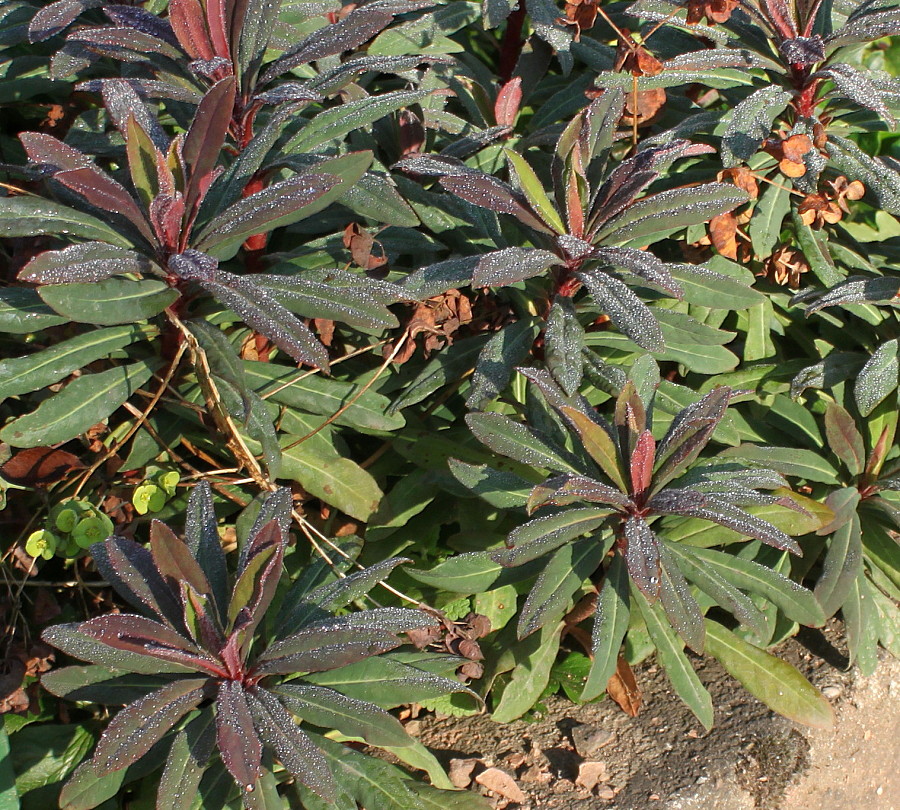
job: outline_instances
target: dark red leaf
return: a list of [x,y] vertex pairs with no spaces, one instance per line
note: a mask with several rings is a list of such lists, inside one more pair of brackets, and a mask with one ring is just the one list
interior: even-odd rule
[[215,167],[225,141],[232,118],[235,97],[236,83],[234,77],[228,77],[216,83],[207,93],[199,104],[183,143],[182,154],[185,164],[187,176],[187,187],[185,193],[186,209],[191,210],[200,199],[201,182],[212,172]]
[[522,195],[507,184],[488,175],[466,174],[462,176],[445,176],[440,179],[441,185],[448,191],[469,202],[496,212],[509,214],[514,216],[525,225],[543,233],[550,234],[555,233],[542,220],[533,213]]
[[504,84],[499,91],[494,106],[495,119],[497,124],[503,126],[514,126],[517,119],[522,98],[522,78],[517,76]]
[[221,682],[218,692],[216,722],[218,747],[224,764],[237,782],[247,790],[252,788],[260,773],[262,746],[258,736],[242,685],[238,681],[226,680]]
[[200,0],[170,0],[169,7],[169,21],[180,43],[186,52],[194,59],[203,59],[208,60],[217,55],[210,40],[206,27],[204,10]]
[[646,492],[651,482],[655,456],[655,443],[652,434],[649,430],[645,430],[640,435],[631,456],[630,469],[632,486],[634,495]]
[[651,602],[658,598],[660,586],[659,541],[648,525],[643,519],[632,516],[625,522],[624,534],[627,544],[625,555],[626,566],[630,577]]
[[44,486],[64,479],[72,471],[86,468],[84,463],[70,452],[48,447],[36,447],[19,451],[0,468],[0,473],[8,482],[21,486]]
[[187,679],[176,681],[152,693],[122,709],[109,724],[97,745],[92,761],[96,775],[101,776],[128,766],[146,754],[155,743],[159,741],[180,718],[199,705],[204,698],[204,689],[209,679]]
[[150,534],[150,547],[154,562],[158,570],[173,591],[179,590],[181,581],[188,583],[200,594],[211,594],[211,589],[205,575],[185,543],[178,538],[169,527],[155,518],[151,523]]

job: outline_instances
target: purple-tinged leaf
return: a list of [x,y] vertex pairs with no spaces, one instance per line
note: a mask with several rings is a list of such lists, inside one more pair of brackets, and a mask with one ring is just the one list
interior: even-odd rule
[[824,60],[825,56],[824,42],[821,36],[815,35],[810,37],[798,36],[786,39],[778,43],[778,51],[787,63],[803,68],[809,67]]
[[210,59],[218,55],[224,56],[224,54],[216,54],[210,39],[205,23],[205,15],[203,6],[200,0],[170,0],[169,7],[169,21],[179,42],[186,52],[194,59]]
[[179,590],[181,582],[189,583],[199,594],[211,594],[211,589],[203,571],[192,555],[187,545],[177,537],[167,525],[155,519],[150,522],[150,547],[154,563],[160,574],[174,593]]
[[124,674],[119,670],[93,665],[87,666],[71,666],[55,669],[42,675],[40,680],[41,686],[52,694],[74,701],[87,701],[104,705],[125,705],[143,697],[149,692],[164,687],[176,678],[172,674],[144,675],[130,673]]
[[667,514],[701,518],[733,530],[745,536],[753,538],[781,550],[786,550],[802,557],[800,546],[787,534],[766,521],[748,513],[742,509],[712,496],[701,496],[702,502],[687,494],[692,490],[665,490],[652,498],[649,505],[657,514]]
[[838,94],[865,108],[872,110],[884,119],[892,130],[896,128],[896,120],[882,97],[882,92],[874,82],[856,68],[846,63],[833,64],[817,72],[814,76],[830,79],[835,85]]
[[197,561],[207,578],[219,612],[219,620],[224,620],[228,599],[228,576],[225,558],[218,532],[211,489],[207,481],[203,481],[192,489],[188,501],[185,537],[187,546],[191,554]]
[[216,715],[217,745],[224,764],[237,783],[246,790],[251,789],[259,776],[261,767],[262,745],[255,727],[245,692],[241,683],[233,680],[225,680],[220,683],[216,703]]
[[479,259],[472,277],[472,285],[477,286],[505,286],[540,274],[549,268],[563,263],[559,257],[552,253],[541,249],[512,247],[483,254]]
[[732,394],[731,388],[724,386],[717,386],[700,400],[688,406],[678,413],[657,448],[656,456],[658,466],[655,478],[656,487],[661,487],[678,475],[696,460],[724,415]]
[[576,474],[564,474],[549,479],[535,488],[529,498],[527,506],[529,513],[547,504],[562,505],[578,500],[582,500],[619,507],[628,507],[633,503],[625,493],[587,477]]
[[665,545],[660,543],[658,547],[660,562],[660,586],[659,595],[662,606],[670,622],[677,633],[694,652],[702,654],[704,646],[705,630],[703,615],[699,605],[690,592],[689,586],[676,561],[668,551]]
[[655,457],[655,442],[650,430],[644,430],[639,436],[631,455],[630,464],[630,475],[632,486],[632,492],[636,498],[646,493],[650,486]]
[[484,177],[485,175],[477,170],[469,167],[457,158],[439,155],[429,155],[417,154],[405,158],[394,164],[392,168],[412,174],[440,177]]
[[318,174],[310,173],[296,176],[272,185],[237,202],[209,222],[197,236],[196,248],[207,251],[224,244],[239,244],[253,234],[271,231],[277,227],[298,221],[307,215],[306,211],[321,197],[341,183],[340,178],[329,173]]
[[150,113],[137,91],[128,80],[105,80],[102,89],[105,108],[120,132],[127,140],[129,119],[133,119],[144,133],[148,136],[157,150],[164,154],[169,147],[169,140],[155,116]]
[[573,407],[565,406],[559,409],[563,415],[573,427],[578,435],[584,448],[610,480],[623,492],[629,490],[620,466],[619,453],[614,441],[611,428],[597,421],[589,415]]
[[265,743],[289,772],[295,775],[299,781],[327,802],[336,799],[336,788],[333,776],[325,759],[320,750],[300,728],[278,699],[265,689],[257,688],[247,694],[249,707],[260,735]]
[[826,617],[831,617],[842,607],[863,569],[863,547],[859,515],[853,511],[849,519],[831,535],[828,541],[828,548],[822,564],[822,572],[815,586],[814,593]]
[[186,208],[191,211],[201,198],[201,191],[215,167],[225,141],[232,118],[235,99],[236,85],[234,77],[228,77],[216,83],[207,93],[198,106],[183,143],[182,152],[187,178],[185,197]]
[[153,236],[142,213],[124,187],[110,177],[79,151],[57,139],[40,133],[26,132],[19,136],[30,161],[54,168],[53,178],[82,196],[92,205],[107,211],[123,215],[152,243]]
[[241,544],[237,567],[238,574],[242,572],[248,561],[259,549],[275,540],[274,534],[261,534],[263,529],[272,521],[276,522],[281,531],[281,543],[285,542],[291,527],[293,503],[291,491],[286,487],[280,487],[267,494],[264,498],[248,535],[248,541]]
[[579,320],[571,297],[556,295],[547,318],[544,339],[544,352],[547,368],[567,396],[575,396],[583,378],[583,352],[585,345],[585,331]]
[[629,575],[639,589],[652,602],[658,598],[660,589],[660,572],[659,541],[648,525],[642,518],[631,516],[625,521],[623,534],[627,544],[624,556]]
[[216,606],[211,596],[197,591],[188,582],[181,582],[181,597],[185,615],[184,619],[185,625],[190,635],[200,648],[219,654],[226,643],[222,631],[220,623],[217,618]]
[[489,558],[506,567],[514,567],[538,558],[572,540],[597,529],[614,510],[609,509],[582,508],[565,510],[557,514],[532,520],[521,525],[511,532],[507,540],[507,549],[491,553]]
[[405,747],[414,743],[398,720],[392,715],[370,702],[354,699],[329,688],[304,683],[292,682],[277,686],[272,691],[288,709],[305,720],[322,728],[335,729],[348,736],[363,738],[368,745]]
[[283,556],[283,545],[280,528],[276,522],[272,520],[254,539],[254,543],[259,549],[249,557],[246,565],[235,583],[228,609],[229,624],[233,627],[241,610],[245,608],[249,611],[252,618],[245,629],[248,638],[263,618],[266,610],[274,597],[281,571]]
[[538,432],[523,424],[498,413],[484,412],[486,413],[470,413],[466,418],[466,422],[475,436],[492,450],[522,463],[558,471],[567,471],[577,474],[579,469],[574,459],[569,460],[569,454],[549,446]]
[[182,674],[188,673],[196,675],[197,667],[191,664],[183,664],[148,656],[143,652],[137,653],[114,648],[88,637],[79,631],[80,623],[53,625],[42,632],[42,639],[53,646],[71,656],[123,672],[135,673],[145,675],[157,675],[165,673]]
[[[127,62],[145,63],[155,54],[177,61],[185,59],[182,51],[165,40],[136,30],[130,27],[103,27],[105,28],[79,29],[68,36],[66,48],[74,48],[84,53],[91,53]],[[103,80],[119,83],[119,79]]]
[[684,291],[678,283],[672,276],[665,263],[649,252],[632,248],[612,247],[601,247],[593,251],[592,257],[610,266],[626,270],[664,290],[677,298],[682,298]]
[[620,331],[640,346],[651,351],[661,351],[666,347],[660,326],[649,307],[620,280],[598,270],[586,270],[577,274],[579,279],[584,283],[597,305],[612,321]]
[[[815,290],[813,300],[806,310],[806,317],[826,307],[848,304],[870,302],[875,303],[881,303],[893,300],[900,294],[900,276],[889,277],[867,278],[853,277],[823,293]],[[799,294],[792,299],[792,303],[800,303],[811,298],[811,295]]]
[[33,43],[43,41],[61,32],[70,25],[84,10],[102,5],[101,0],[57,0],[39,9],[29,22],[29,41]]
[[860,415],[867,418],[879,404],[895,392],[898,386],[898,374],[900,374],[900,363],[898,359],[900,348],[896,337],[880,345],[873,353],[859,373],[854,385],[854,396]]
[[330,627],[309,627],[271,645],[260,657],[254,669],[254,675],[267,674],[326,671],[357,662],[400,646],[401,641],[394,633],[379,628],[338,625]]
[[92,759],[94,769],[98,777],[131,765],[139,759],[172,728],[174,724],[204,700],[204,690],[210,679],[188,679],[176,681],[123,708],[112,720],[98,743]]
[[123,599],[143,611],[149,611],[157,617],[175,627],[180,627],[181,611],[175,594],[160,574],[148,549],[132,540],[117,536],[112,536],[102,543],[94,544],[91,548],[91,554],[100,573]]
[[[884,37],[900,34],[900,15],[895,7],[881,10],[875,8],[872,12],[856,16],[851,14],[846,24],[826,38],[826,53],[830,55],[838,48],[860,44],[868,44]],[[873,7],[869,3],[859,3],[856,10]]]
[[120,5],[104,5],[103,12],[117,25],[131,28],[135,30],[163,40],[177,47],[178,43],[168,19],[162,18],[138,6]]
[[216,259],[194,250],[189,250],[184,253],[172,256],[169,261],[169,269],[181,278],[194,281],[235,312],[251,327],[267,337],[298,362],[305,363],[327,370],[329,365],[327,351],[307,327],[268,293],[254,284],[253,280],[218,270]]
[[[131,79],[116,79],[112,81],[127,81],[142,97],[163,99],[167,101],[178,101],[193,105],[197,105],[202,98],[202,93],[198,90],[191,87],[176,85],[161,80],[129,78]],[[101,93],[107,79],[95,79],[82,82],[75,85],[75,89],[82,92]]]
[[266,92],[255,95],[254,100],[270,105],[274,105],[286,103],[312,102],[322,100],[322,95],[306,83],[298,82],[285,82]]
[[296,46],[286,52],[269,66],[260,79],[259,85],[263,85],[301,65],[357,48],[376,35],[392,22],[393,13],[363,6],[355,9],[345,18],[315,31]]
[[856,476],[860,475],[865,467],[866,459],[864,441],[850,413],[837,403],[832,402],[828,405],[825,415],[825,427],[828,444],[832,451],[843,461],[851,475]]
[[160,780],[157,795],[157,807],[161,810],[192,810],[195,804],[201,778],[206,770],[215,748],[216,737],[215,730],[215,716],[211,705],[204,708],[200,713],[187,723],[174,739]]
[[445,176],[440,179],[441,185],[449,192],[471,203],[495,212],[509,214],[515,217],[523,224],[537,231],[550,235],[554,233],[531,209],[523,195],[507,184],[489,175],[475,175],[467,174],[463,176]]
[[49,250],[39,254],[26,264],[19,274],[18,279],[40,284],[87,283],[100,281],[115,275],[129,273],[145,274],[152,271],[153,265],[147,258],[137,253],[100,242],[90,242],[71,246],[58,250]]
[[173,662],[199,670],[203,670],[214,674],[221,673],[221,668],[215,660],[206,655],[184,636],[157,622],[132,614],[110,614],[101,616],[79,624],[77,630],[83,635],[117,650],[136,653]]

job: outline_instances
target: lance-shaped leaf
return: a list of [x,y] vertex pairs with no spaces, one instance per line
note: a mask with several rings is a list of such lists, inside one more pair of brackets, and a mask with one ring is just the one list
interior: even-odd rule
[[646,304],[620,280],[598,270],[585,270],[577,274],[579,279],[584,283],[597,305],[612,321],[620,331],[640,346],[651,351],[662,351],[665,347],[662,331],[652,312]]
[[92,545],[90,551],[99,572],[112,586],[120,597],[140,610],[151,614],[174,627],[179,627],[180,612],[178,602],[172,589],[165,581],[155,564],[150,550],[130,539],[114,535],[103,542]]
[[681,298],[684,293],[680,285],[672,276],[666,264],[649,252],[632,248],[612,247],[601,247],[594,250],[591,255],[592,258],[612,267],[626,270],[664,290],[677,298]]
[[19,274],[19,279],[39,284],[60,284],[76,282],[97,282],[118,274],[132,273],[145,274],[152,271],[153,266],[147,258],[137,253],[101,242],[88,242],[67,247],[60,250],[45,251],[39,254],[26,264]]
[[401,642],[393,632],[379,628],[344,626],[333,627],[309,627],[273,644],[260,656],[254,671],[259,674],[305,672],[319,672],[353,663],[400,646]]
[[182,582],[187,583],[200,594],[211,594],[211,589],[203,571],[186,544],[182,541],[163,522],[153,519],[151,523],[150,534],[150,546],[154,564],[159,573],[173,591],[177,591]]
[[651,482],[655,456],[655,443],[651,430],[644,430],[638,437],[632,452],[630,462],[630,477],[632,486],[631,490],[635,498],[639,498],[648,492]]
[[660,602],[672,626],[678,634],[693,651],[699,654],[703,652],[705,634],[703,620],[703,614],[697,602],[694,598],[677,562],[669,552],[665,544],[659,543],[658,548],[660,563],[660,583],[659,596]]
[[286,683],[274,688],[273,693],[294,714],[315,725],[328,729],[336,729],[348,736],[361,738],[371,745],[404,747],[414,743],[398,720],[392,715],[368,702],[349,697],[329,688],[305,683]]
[[217,254],[228,252],[253,234],[270,231],[277,227],[295,222],[322,208],[314,204],[328,192],[340,184],[340,179],[328,173],[299,175],[277,183],[251,195],[236,203],[209,222],[198,235],[195,241],[195,248],[207,252],[218,248]]
[[[893,300],[900,292],[900,277],[868,278],[853,277],[823,293],[815,293],[811,303],[806,310],[807,316],[827,307],[846,304],[871,302],[876,304]],[[800,294],[793,299],[794,303],[810,300],[810,296]]]
[[829,79],[834,83],[838,93],[859,105],[875,112],[884,119],[892,130],[896,128],[896,121],[882,97],[877,85],[864,74],[851,65],[844,63],[835,63],[817,72],[817,76]]
[[122,709],[112,720],[98,743],[92,760],[95,773],[100,776],[128,766],[140,759],[180,718],[199,705],[204,698],[204,689],[208,679],[187,679],[173,682]]
[[883,209],[895,215],[900,214],[900,173],[891,165],[880,159],[867,154],[851,141],[830,133],[825,148],[832,161],[842,173],[853,179],[858,179],[865,185],[866,189],[874,194]]
[[620,649],[628,628],[630,613],[630,592],[628,571],[624,559],[618,554],[613,557],[606,571],[597,599],[592,634],[591,648],[592,662],[581,696],[582,701],[592,700],[606,690],[608,682],[615,672]]
[[544,353],[548,369],[567,395],[571,396],[576,393],[583,377],[583,368],[584,330],[577,317],[574,306],[569,297],[556,296],[547,319],[545,334]]
[[46,285],[39,289],[39,295],[55,311],[76,322],[109,325],[124,323],[133,323],[156,316],[177,300],[179,293],[158,279],[145,279],[138,281],[120,278],[107,278],[94,283],[70,283]]
[[489,175],[476,175],[468,174],[464,176],[445,176],[440,179],[441,185],[449,192],[469,202],[492,211],[511,215],[528,227],[545,234],[553,234],[553,232],[531,209],[523,195],[505,183]]
[[822,573],[815,587],[815,595],[827,617],[834,615],[848,597],[863,568],[863,549],[859,516],[854,512],[849,520],[830,536],[827,550],[822,565]]
[[226,607],[228,603],[227,572],[225,558],[218,532],[211,489],[207,481],[203,481],[192,489],[188,501],[185,531],[185,540],[191,555],[195,558],[210,584],[211,591],[219,611],[219,620],[224,620]]
[[279,761],[304,784],[325,800],[334,799],[336,790],[333,776],[320,750],[297,725],[278,699],[266,690],[257,688],[247,695],[249,707],[260,735],[267,746],[272,750]]
[[64,235],[106,242],[120,247],[127,248],[132,246],[132,240],[111,225],[96,217],[53,201],[32,196],[21,195],[0,198],[0,237],[9,237],[45,235]]
[[649,508],[659,514],[679,515],[702,518],[726,527],[746,536],[757,539],[778,549],[790,551],[798,556],[802,556],[802,551],[797,543],[788,535],[768,522],[748,513],[740,508],[717,498],[713,495],[707,496],[692,490],[667,489],[656,494],[648,504]]
[[791,93],[776,85],[771,85],[755,91],[731,110],[730,119],[722,138],[722,163],[727,167],[733,167],[745,162],[755,155],[764,140],[771,134],[773,123],[777,117],[787,106],[791,99]]
[[581,500],[626,508],[632,506],[632,500],[620,491],[585,476],[567,474],[551,478],[533,489],[526,505],[529,514],[546,504],[565,505]]
[[813,593],[769,567],[742,557],[716,550],[691,547],[681,544],[679,549],[702,565],[714,571],[729,582],[742,590],[760,594],[780,608],[789,619],[808,626],[821,626],[825,621],[825,617]]
[[247,630],[248,636],[262,619],[265,611],[273,599],[280,575],[284,546],[281,530],[277,522],[273,520],[266,525],[254,538],[252,542],[254,546],[234,585],[228,609],[229,626],[233,626],[242,611],[248,609],[253,617],[252,624]]
[[652,602],[659,596],[660,578],[659,540],[645,521],[641,517],[631,516],[625,521],[622,532],[626,545],[624,556],[629,576],[637,586]]
[[577,468],[566,456],[552,448],[532,429],[501,414],[495,413],[468,414],[466,421],[475,436],[483,443],[496,452],[523,463],[577,474]]
[[825,415],[825,428],[829,447],[843,461],[851,475],[856,476],[861,474],[865,466],[866,459],[863,439],[850,413],[837,403],[832,402],[828,405]]
[[620,466],[618,450],[611,435],[611,431],[584,413],[572,407],[564,406],[560,410],[573,426],[582,442],[584,448],[600,468],[619,489],[624,492],[629,490]]
[[216,83],[204,97],[198,106],[194,117],[184,139],[182,153],[187,180],[185,195],[186,209],[191,210],[200,199],[201,191],[214,169],[230,126],[234,104],[236,83],[234,77],[228,77]]
[[568,509],[553,515],[532,520],[519,526],[511,532],[507,540],[507,550],[490,553],[491,558],[502,565],[512,567],[523,564],[539,557],[582,535],[592,532],[599,527],[612,511],[607,509],[583,508],[581,509]]
[[731,396],[731,389],[726,386],[718,386],[700,400],[681,410],[675,417],[667,432],[657,447],[656,454],[657,469],[654,479],[655,486],[659,488],[678,475],[694,462],[708,442],[712,434],[724,415]]
[[171,257],[169,261],[169,268],[183,279],[195,281],[237,314],[250,326],[268,337],[278,346],[299,362],[305,362],[324,369],[328,368],[328,353],[308,328],[267,292],[256,285],[251,278],[246,278],[219,270],[215,260],[195,250],[189,250],[184,253]]
[[563,617],[569,606],[573,595],[596,570],[613,540],[613,535],[609,533],[606,544],[601,544],[593,538],[586,538],[558,549],[550,558],[538,577],[520,611],[517,632],[520,640],[546,625],[550,626]]
[[516,365],[526,358],[538,334],[538,323],[536,319],[522,319],[506,326],[490,338],[480,353],[475,368],[466,404],[470,409],[477,410],[485,407],[503,391],[512,379]]
[[895,338],[880,345],[875,351],[859,373],[854,386],[854,395],[860,414],[864,417],[869,416],[878,404],[897,389],[900,366],[898,359],[898,340]]
[[238,784],[245,789],[253,786],[260,774],[262,747],[248,704],[247,695],[241,683],[233,680],[222,680],[219,685],[216,707],[217,746],[220,752],[223,762]]
[[158,806],[163,806],[169,810],[191,810],[199,788],[200,781],[208,766],[210,758],[215,748],[215,719],[212,707],[206,707],[179,732],[172,744],[160,781],[157,800]]
[[476,286],[502,286],[513,283],[538,275],[553,266],[562,264],[562,260],[554,254],[543,249],[512,247],[487,253],[479,258],[472,277],[472,284]]

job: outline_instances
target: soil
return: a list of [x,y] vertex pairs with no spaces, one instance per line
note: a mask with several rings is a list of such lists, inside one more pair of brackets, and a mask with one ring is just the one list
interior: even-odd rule
[[[900,810],[900,661],[886,657],[873,677],[864,679],[841,652],[839,626],[823,631],[805,630],[777,651],[820,688],[836,709],[835,728],[825,731],[809,729],[772,713],[710,659],[695,659],[697,674],[711,692],[716,712],[714,728],[708,733],[672,692],[665,675],[652,661],[635,669],[644,704],[637,718],[626,716],[609,700],[577,706],[555,695],[544,702],[547,710],[531,720],[498,725],[487,716],[460,718],[421,717],[413,726],[418,736],[460,780],[488,796],[496,808],[548,810],[772,810]],[[526,798],[512,790],[518,802],[502,795],[507,780],[498,770],[511,776]]]

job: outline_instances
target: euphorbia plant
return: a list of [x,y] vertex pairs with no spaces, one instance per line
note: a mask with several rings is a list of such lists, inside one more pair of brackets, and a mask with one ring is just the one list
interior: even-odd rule
[[[417,609],[383,608],[347,613],[343,608],[362,597],[404,560],[393,558],[341,579],[321,582],[322,576],[302,576],[285,592],[280,588],[291,497],[284,491],[276,492],[264,503],[232,577],[219,541],[210,489],[204,483],[191,493],[185,541],[160,522],[152,523],[149,548],[115,535],[90,549],[99,568],[121,597],[140,610],[140,614],[114,613],[78,623],[52,626],[43,638],[64,652],[93,662],[91,666],[68,667],[43,676],[44,688],[69,699],[129,704],[111,720],[94,753],[62,791],[61,805],[90,808],[116,793],[127,768],[152,752],[169,749],[156,803],[161,808],[190,808],[198,790],[213,803],[223,765],[241,791],[246,808],[273,807],[272,757],[301,784],[326,801],[361,789],[348,782],[332,743],[305,729],[336,730],[374,745],[400,749],[417,745],[393,716],[374,705],[315,683],[316,677],[400,647],[402,632],[435,624],[435,617]],[[424,695],[463,690],[463,685],[396,661],[399,683]],[[303,717],[304,729],[292,716]]]

